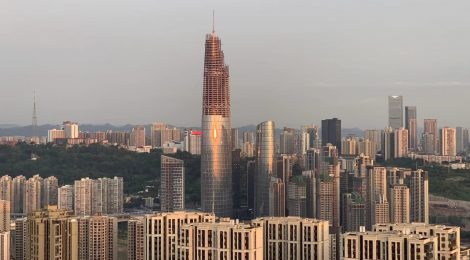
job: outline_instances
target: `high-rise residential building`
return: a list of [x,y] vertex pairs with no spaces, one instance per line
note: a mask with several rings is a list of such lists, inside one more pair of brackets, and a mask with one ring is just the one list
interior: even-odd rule
[[120,132],[109,130],[106,133],[106,138],[108,141],[108,143],[118,145],[130,145],[130,133],[128,132]]
[[145,215],[145,233],[144,246],[145,250],[144,255],[144,259],[150,260],[169,259],[179,259],[178,254],[177,244],[180,239],[181,233],[181,228],[184,224],[191,223],[199,223],[203,222],[208,223],[214,223],[216,220],[215,214],[210,213],[192,212],[182,211],[177,212],[159,213],[152,215]]
[[334,186],[332,181],[331,181],[329,177],[327,180],[324,179],[320,181],[319,189],[319,193],[317,198],[319,202],[318,205],[317,214],[317,218],[322,220],[326,220],[330,223],[333,223],[333,216],[334,194]]
[[144,226],[145,220],[139,217],[140,218],[133,218],[128,221],[127,242],[127,251],[128,255],[127,260],[144,260],[144,246],[145,230]]
[[411,172],[408,183],[410,191],[410,222],[416,222],[429,223],[429,189],[428,172],[421,170],[417,170]]
[[243,143],[245,142],[256,143],[256,132],[252,131],[246,131],[244,132],[243,133],[243,137],[242,141]]
[[412,151],[417,151],[418,146],[417,125],[417,111],[416,106],[406,106],[405,109],[405,127],[408,131],[409,149],[414,150]]
[[63,128],[65,136],[65,138],[79,138],[79,127],[78,123],[69,121],[65,121],[64,123],[63,121]]
[[403,126],[403,97],[401,96],[389,96],[388,99],[388,126],[392,128],[393,129],[402,128]]
[[161,158],[161,208],[162,212],[183,210],[185,206],[185,194],[184,189],[185,185],[185,181],[184,161],[171,157],[162,155]]
[[138,147],[142,147],[146,145],[145,138],[146,140],[145,127],[143,126],[136,126],[132,128],[132,130],[130,134],[130,146]]
[[353,136],[347,136],[342,142],[342,146],[341,151],[342,149],[342,155],[350,156],[354,155],[358,155],[359,147],[359,140],[357,137]]
[[[433,246],[433,248],[437,248],[437,254],[435,254],[429,258],[420,258],[423,259],[460,259],[460,227],[427,224],[423,223],[412,223],[408,224],[382,224],[373,226],[373,231],[382,233],[393,232],[398,232],[401,234],[410,234],[419,235],[425,237],[437,237],[438,244]],[[403,258],[404,259],[419,259],[414,257]],[[402,249],[401,252],[405,252]]]
[[114,177],[113,179],[109,178],[100,178],[96,180],[87,178],[83,178],[80,180],[76,180],[74,184],[74,204],[75,214],[78,216],[85,216],[99,214],[118,214],[123,212],[123,181],[122,177]]
[[[69,219],[69,225],[72,224],[78,223],[78,259],[94,259],[113,260],[117,259],[117,235],[118,233],[117,218],[108,216],[86,216],[77,218]],[[63,258],[67,259],[69,258],[65,257]]]
[[282,181],[282,179],[274,177],[270,177],[269,190],[269,215],[272,216],[285,216],[286,212],[286,191],[285,182]]
[[44,208],[48,206],[49,205],[58,205],[58,180],[55,176],[52,176],[48,177],[43,180],[43,184],[42,203],[42,208]]
[[255,156],[255,143],[248,142],[244,142],[243,144],[242,142],[242,153],[243,157],[248,157],[250,158]]
[[334,163],[326,166],[326,172],[320,174],[320,181],[319,186],[317,186],[318,193],[317,198],[317,218],[323,220],[327,220],[331,226],[336,228],[340,226],[340,215],[341,207],[340,203],[341,199],[340,190],[340,169],[338,163]]
[[456,149],[457,153],[461,153],[465,150],[464,141],[464,131],[463,127],[456,127]]
[[330,259],[330,247],[331,243],[329,233],[329,225],[327,221],[322,220],[293,217],[267,217],[251,220],[255,226],[263,227],[263,239],[261,240],[264,251],[264,259],[276,260],[295,259],[309,259],[313,260]]
[[386,168],[382,167],[372,166],[368,166],[366,172],[366,179],[365,177],[366,185],[365,199],[366,213],[366,227],[369,231],[372,226],[377,223],[383,223],[385,214],[384,210],[387,209],[386,215],[387,215],[386,219],[388,219],[388,213],[387,186],[387,175]]
[[162,140],[162,130],[166,129],[167,127],[167,125],[165,123],[161,122],[156,122],[151,125],[151,135],[150,133],[151,141],[151,146],[154,147],[161,147],[163,143]]
[[77,259],[78,255],[78,227],[77,222],[71,222],[69,221],[72,215],[72,212],[64,210],[58,210],[56,206],[49,206],[48,209],[39,211],[32,212],[28,217],[27,221],[26,254],[26,259]]
[[232,212],[232,193],[231,137],[231,123],[229,77],[229,69],[224,60],[224,54],[221,47],[221,41],[213,29],[211,34],[206,35],[205,46],[204,72],[203,89],[202,122],[201,171],[201,207],[204,212],[212,212],[219,216],[231,216]]
[[189,130],[185,130],[184,133],[184,151],[186,151],[194,155],[200,155],[201,153],[201,141],[202,133],[201,131]]
[[440,134],[441,150],[440,148],[441,154],[441,155],[446,156],[455,156],[457,155],[456,142],[456,129],[454,128],[445,127],[441,129]]
[[434,135],[431,133],[423,133],[422,136],[422,150],[424,154],[435,154],[436,149],[434,145],[435,145],[434,141],[435,141]]
[[10,176],[6,175],[5,175],[0,178],[0,200],[4,200],[10,202],[10,207],[11,207],[10,211],[13,212],[13,206],[14,208],[13,201],[13,180]]
[[151,125],[150,143],[152,147],[161,147],[165,145],[166,143],[171,142],[178,142],[182,141],[182,132],[180,129],[172,127],[168,127],[168,125],[164,123],[160,122],[157,122]]
[[366,231],[362,230],[361,232],[349,232],[341,235],[341,254],[340,259],[350,260],[371,259],[393,259],[397,260],[416,259],[442,259],[437,257],[437,248],[439,244],[438,236],[425,236],[414,234],[404,233],[396,231],[394,232],[380,232]]
[[428,134],[432,135],[434,150],[433,154],[437,154],[438,152],[439,147],[438,144],[438,135],[437,120],[435,119],[424,119],[424,134]]
[[287,192],[288,196],[287,201],[287,208],[289,216],[307,217],[307,179],[302,176],[295,176],[288,182],[287,187]]
[[256,133],[251,131],[247,131],[249,132],[243,132],[243,136],[241,145],[242,153],[243,157],[251,157],[255,156],[255,151],[254,153],[255,148],[256,138]]
[[305,167],[303,167],[307,170],[313,170],[317,169],[318,171],[320,164],[320,150],[318,149],[308,149],[305,156]]
[[376,149],[375,144],[371,141],[367,139],[359,139],[357,143],[357,154],[375,158],[376,153]]
[[28,214],[38,210],[42,208],[41,191],[42,191],[43,183],[43,178],[42,178],[38,175],[34,175],[34,176],[28,179],[25,183],[24,204],[24,208],[23,213]]
[[177,257],[173,259],[263,259],[263,247],[259,244],[263,239],[263,227],[257,227],[250,223],[240,223],[237,221],[223,219],[215,223],[190,223],[182,225],[180,239],[177,240]]
[[4,259],[7,260],[11,258],[11,254],[10,239],[10,231],[3,231],[1,232],[0,233],[0,259]]
[[296,156],[294,155],[280,155],[277,159],[277,171],[276,173],[278,178],[280,178],[283,182],[287,183],[289,181],[293,174],[293,165],[295,164]]
[[13,210],[11,211],[14,213],[23,213],[24,207],[25,193],[25,189],[26,179],[24,176],[20,175],[13,178],[12,183],[12,189],[13,187],[12,195],[12,199],[11,201]]
[[[372,212],[371,219],[370,223],[379,224],[385,223],[389,223],[390,221],[389,212],[389,205],[388,200],[386,200],[385,196],[381,195],[380,195],[376,201],[372,206]],[[366,221],[366,225],[368,224]]]
[[53,128],[55,129],[48,130],[47,141],[48,142],[52,143],[53,142],[57,139],[61,139],[65,138],[65,130],[61,129],[57,129]]
[[122,177],[114,177],[112,178],[100,178],[97,180],[101,183],[102,213],[105,214],[119,214],[123,212],[124,197],[123,194],[123,186],[124,182]]
[[284,127],[282,132],[280,136],[280,145],[279,143],[280,150],[280,154],[295,154],[295,142],[296,130],[291,128]]
[[[101,200],[99,198],[95,198],[98,193],[99,181],[87,178],[83,178],[80,180],[76,180],[74,183],[74,209],[75,215],[79,216],[83,216],[92,215],[97,212],[97,208],[101,209],[101,205],[97,206],[98,203],[101,204]],[[101,190],[99,190],[99,193],[101,193]],[[101,213],[101,211],[98,212]]]
[[231,133],[231,142],[232,150],[239,149],[240,149],[240,144],[239,129],[237,128],[232,128]]
[[274,121],[266,121],[261,123],[257,127],[256,150],[257,154],[256,158],[256,172],[254,190],[255,188],[255,205],[254,212],[255,216],[267,216],[269,213],[269,184],[272,177],[277,177],[276,170],[277,170],[276,159],[275,129]]
[[470,133],[468,128],[464,128],[463,131],[463,151],[466,151],[468,149],[470,142]]
[[0,232],[9,232],[10,230],[10,213],[11,215],[10,208],[10,201],[4,200],[0,200]]
[[341,213],[343,218],[342,225],[345,231],[359,231],[360,227],[365,225],[365,208],[364,199],[357,193],[344,193],[342,197],[343,203],[342,209]]
[[11,253],[15,260],[26,260],[26,254],[28,238],[27,231],[27,218],[19,218],[14,220],[14,229],[11,230]]
[[385,128],[385,129],[382,134],[382,155],[384,160],[389,160],[394,158],[395,154],[395,134],[394,130],[390,127]]
[[379,130],[364,130],[364,140],[369,140],[371,143],[372,147],[374,147],[374,155],[382,149],[382,142],[381,131]]
[[390,206],[390,217],[391,215],[390,221],[393,223],[410,223],[410,193],[409,188],[405,185],[394,185],[392,195],[390,201],[391,201]]
[[74,186],[72,185],[65,185],[58,188],[58,208],[67,210],[72,211],[74,210]]
[[[300,150],[299,150],[301,154],[305,154],[307,150],[314,148],[316,144],[314,140],[316,134],[317,140],[318,141],[319,141],[318,134],[318,128],[314,125],[304,125],[306,126],[301,126],[300,133],[299,132],[300,138]],[[312,133],[312,139],[310,136]],[[316,145],[319,146],[319,145],[320,144]],[[310,142],[313,141],[312,143]]]
[[333,145],[338,149],[338,153],[341,154],[341,120],[336,118],[331,118],[333,119],[328,119],[322,120],[322,130],[321,128],[322,134],[321,138],[322,142],[322,146],[326,146],[329,143]]
[[318,171],[312,170],[302,171],[302,175],[305,180],[306,184],[306,209],[307,213],[306,217],[311,218],[317,218],[317,213],[319,208],[319,204],[320,202],[318,198],[319,196],[320,184],[320,180],[319,176]]
[[409,143],[408,136],[409,138],[408,131],[408,130],[404,128],[399,128],[394,130],[394,158],[398,158],[405,157],[408,155],[408,149]]

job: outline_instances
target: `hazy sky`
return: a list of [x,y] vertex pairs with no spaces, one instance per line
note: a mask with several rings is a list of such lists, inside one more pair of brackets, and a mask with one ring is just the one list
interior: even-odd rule
[[0,123],[28,124],[31,120],[33,89],[37,91],[39,123],[59,123],[67,119],[85,123],[146,123],[162,121],[177,125],[200,125],[201,114],[203,54],[205,34],[211,32],[212,10],[216,12],[216,31],[221,37],[227,63],[230,67],[233,125],[238,126],[272,119],[278,127],[317,123],[323,118],[340,117],[345,127],[383,128],[387,121],[387,95],[403,94],[405,105],[417,105],[420,125],[423,118],[438,118],[439,125],[470,126],[469,108],[470,84],[470,1],[398,0],[257,1],[83,0],[75,1],[53,0],[0,0]]

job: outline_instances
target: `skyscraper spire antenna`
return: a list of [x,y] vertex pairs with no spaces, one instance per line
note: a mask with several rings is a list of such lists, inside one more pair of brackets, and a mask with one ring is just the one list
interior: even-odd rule
[[212,21],[212,33],[215,33],[215,10],[213,10]]

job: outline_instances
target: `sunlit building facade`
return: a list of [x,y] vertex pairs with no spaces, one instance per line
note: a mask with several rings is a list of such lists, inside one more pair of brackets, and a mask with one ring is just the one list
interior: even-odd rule
[[202,117],[202,135],[201,158],[201,207],[203,211],[215,213],[218,216],[231,216],[232,212],[232,176],[231,147],[231,126],[229,80],[229,69],[225,62],[220,39],[213,30],[211,34],[206,35],[205,48],[203,94]]

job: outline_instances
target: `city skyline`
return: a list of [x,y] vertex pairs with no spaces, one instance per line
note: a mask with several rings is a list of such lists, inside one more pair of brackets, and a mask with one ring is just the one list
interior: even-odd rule
[[[394,5],[366,1],[360,5],[332,3],[309,3],[300,1],[298,7],[285,4],[240,3],[240,12],[230,12],[232,5],[204,1],[193,8],[183,9],[177,4],[163,3],[163,8],[152,3],[132,5],[134,12],[127,17],[130,2],[120,0],[121,7],[110,10],[100,10],[93,2],[83,1],[75,9],[53,1],[44,6],[33,3],[24,8],[22,3],[9,3],[5,5],[6,37],[0,45],[1,54],[10,62],[1,64],[4,69],[0,79],[7,88],[3,93],[5,100],[0,106],[1,111],[11,111],[0,116],[0,122],[25,125],[31,121],[33,91],[37,90],[38,124],[60,122],[64,117],[87,123],[139,124],[143,122],[164,121],[179,125],[198,125],[200,69],[202,35],[210,28],[210,10],[216,9],[216,27],[221,28],[228,57],[231,61],[234,90],[232,94],[234,126],[253,124],[267,120],[274,120],[278,126],[298,126],[332,117],[342,118],[344,127],[383,128],[386,124],[386,95],[404,95],[404,104],[412,104],[420,109],[420,118],[437,118],[444,126],[470,125],[469,119],[460,119],[458,115],[470,86],[465,70],[467,57],[465,28],[459,19],[468,19],[459,14],[470,4],[459,0],[451,6],[443,6],[434,1],[429,1],[423,10],[421,5],[412,4],[402,13],[404,2],[399,1]],[[361,16],[365,11],[384,20],[381,25],[369,25]],[[452,105],[439,94],[446,88],[457,93],[452,98]],[[90,21],[97,23],[92,29],[83,30],[81,25],[90,25]],[[60,23],[55,23],[64,17],[60,14],[74,14]],[[106,19],[96,19],[101,16],[117,18],[111,23]],[[326,102],[333,99],[338,101],[333,108]],[[65,107],[59,101],[71,96]],[[370,120],[361,120],[364,113],[368,113]],[[444,37],[451,48],[445,47],[442,41]],[[40,38],[36,33],[32,29],[41,30]],[[402,20],[395,20],[398,11]],[[17,17],[31,16],[24,21]],[[402,38],[413,39],[403,43]],[[370,40],[369,34],[378,36]],[[414,18],[419,13],[422,20]],[[174,113],[183,109],[186,113]],[[252,73],[255,65],[258,72]]]
[[[49,0],[43,4],[0,4],[0,15],[8,26],[0,22],[0,56],[0,82],[11,87],[2,91],[4,102],[0,103],[0,221],[0,259],[102,259],[106,260],[207,259],[267,259],[271,260],[298,259],[470,259],[468,214],[470,173],[470,122],[462,116],[470,83],[466,68],[470,56],[464,35],[468,19],[460,3],[443,7],[433,0],[424,5],[397,0],[392,3],[364,0],[361,4],[331,0],[324,3],[299,0],[295,4],[262,0],[219,3],[214,0],[182,3],[119,0],[96,2],[63,3],[59,0]],[[29,125],[8,129],[8,118],[22,121],[27,103],[22,100],[33,87]],[[102,114],[114,125],[83,125],[79,122],[102,120]],[[209,7],[213,10],[209,30],[203,17]],[[62,125],[41,125],[41,115]],[[195,40],[205,33],[204,43]]]

